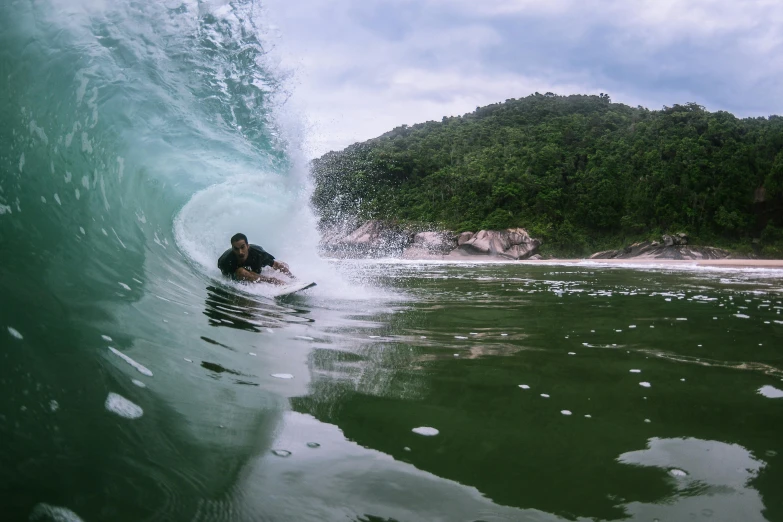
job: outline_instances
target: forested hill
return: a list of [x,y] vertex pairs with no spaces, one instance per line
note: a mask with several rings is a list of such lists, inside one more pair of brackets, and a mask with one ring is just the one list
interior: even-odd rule
[[461,117],[444,117],[442,121],[399,127],[379,137],[312,161],[315,189],[312,201],[324,226],[349,218],[386,220],[443,227],[456,231],[523,226],[544,241],[551,253],[581,254],[639,239],[656,238],[667,232],[687,232],[697,243],[757,250],[763,255],[783,257],[783,117],[740,119],[727,112],[709,112],[697,104],[677,105],[656,111],[611,102],[609,96],[562,96],[537,94],[483,107]]

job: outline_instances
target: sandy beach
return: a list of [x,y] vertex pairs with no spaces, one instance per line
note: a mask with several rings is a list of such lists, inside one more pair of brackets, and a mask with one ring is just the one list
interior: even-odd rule
[[554,262],[559,263],[571,263],[576,264],[593,263],[603,265],[659,265],[676,267],[680,266],[684,267],[689,266],[715,267],[734,268],[754,268],[783,269],[783,260],[739,259],[714,259],[684,260],[661,259],[655,258],[633,258],[629,259],[565,259],[531,260],[519,261],[520,263],[541,264],[545,264]]
[[585,264],[605,266],[651,266],[662,267],[669,266],[673,268],[678,267],[710,267],[736,269],[783,269],[783,259],[688,259],[678,260],[649,257],[642,257],[619,259],[592,259],[586,258],[564,259],[555,258],[535,260],[513,260],[495,256],[469,255],[458,253],[453,253],[449,255],[419,255],[401,258],[407,261],[440,261],[462,263],[479,263],[546,264]]

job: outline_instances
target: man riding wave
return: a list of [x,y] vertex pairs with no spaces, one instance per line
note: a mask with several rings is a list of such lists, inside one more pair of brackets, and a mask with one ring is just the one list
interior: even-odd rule
[[247,237],[241,233],[237,233],[231,239],[231,248],[225,251],[218,260],[218,267],[224,275],[236,280],[254,282],[264,282],[279,285],[286,285],[284,281],[273,277],[263,276],[260,272],[265,266],[269,266],[293,278],[293,276],[286,263],[278,261],[260,246],[248,243]]

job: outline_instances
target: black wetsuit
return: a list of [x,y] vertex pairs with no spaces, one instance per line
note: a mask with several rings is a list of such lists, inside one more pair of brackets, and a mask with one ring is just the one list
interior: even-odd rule
[[240,265],[231,247],[221,255],[218,261],[218,267],[224,275],[235,278],[235,273],[238,268],[243,268],[256,273],[260,273],[262,268],[273,264],[275,258],[261,247],[257,245],[250,244],[248,248],[248,257],[244,263]]

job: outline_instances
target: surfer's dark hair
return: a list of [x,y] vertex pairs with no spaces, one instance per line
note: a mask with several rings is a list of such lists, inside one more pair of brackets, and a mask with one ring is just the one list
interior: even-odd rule
[[237,241],[242,240],[244,240],[247,244],[248,242],[247,238],[243,233],[238,233],[231,237],[231,244],[232,244]]

